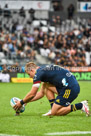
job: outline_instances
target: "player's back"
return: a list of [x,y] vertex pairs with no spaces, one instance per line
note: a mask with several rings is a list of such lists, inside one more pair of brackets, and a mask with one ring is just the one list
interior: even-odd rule
[[38,71],[39,71],[40,74],[41,72],[41,77],[40,77],[42,82],[48,82],[54,85],[58,88],[60,88],[68,86],[70,87],[74,85],[74,84],[78,84],[77,80],[75,78],[72,74],[72,73],[65,69],[59,66],[55,65],[45,65],[47,66],[40,67]]

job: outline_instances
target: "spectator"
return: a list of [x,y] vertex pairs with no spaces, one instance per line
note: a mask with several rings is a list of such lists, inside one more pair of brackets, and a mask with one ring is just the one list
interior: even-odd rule
[[11,32],[14,33],[15,33],[17,27],[17,23],[15,23],[12,25]]
[[19,14],[20,16],[25,18],[26,17],[24,7],[21,7],[20,12],[19,10]]
[[61,33],[59,36],[58,34],[57,40],[55,44],[55,45],[57,49],[61,49],[63,45],[62,37]]
[[84,35],[88,38],[90,36],[90,32],[89,34],[90,30],[91,29],[87,28],[84,30]]
[[73,4],[70,4],[67,9],[68,13],[68,19],[72,19],[74,14],[75,8]]
[[53,7],[54,11],[59,11],[60,9],[60,1],[54,0],[53,1]]
[[4,17],[8,17],[6,18],[11,17],[11,12],[9,8],[8,9],[8,4],[6,4],[4,8]]
[[32,7],[29,11],[31,21],[33,21],[35,19],[34,15],[35,11]]
[[0,17],[2,15],[3,11],[0,5]]
[[3,52],[2,46],[3,42],[1,40],[0,42],[0,52]]
[[6,64],[2,66],[3,71],[1,72],[5,73],[9,72],[7,68]]
[[91,43],[90,45],[89,40],[85,45],[86,55],[86,59],[87,65],[91,65]]
[[54,26],[55,26],[56,22],[56,16],[55,18],[54,14],[50,20],[50,24]]
[[9,53],[9,51],[7,42],[4,42],[2,48],[3,51],[6,57]]
[[61,24],[61,20],[59,14],[58,16],[54,16],[54,14],[50,20],[50,24],[54,26],[60,26]]
[[57,25],[61,25],[61,21],[60,16],[57,16],[56,19],[57,20],[56,23]]
[[44,39],[43,47],[41,48],[40,49],[40,54],[43,56],[48,57],[50,53],[49,45],[48,40],[49,39]]
[[91,18],[89,18],[88,21],[88,26],[91,27]]

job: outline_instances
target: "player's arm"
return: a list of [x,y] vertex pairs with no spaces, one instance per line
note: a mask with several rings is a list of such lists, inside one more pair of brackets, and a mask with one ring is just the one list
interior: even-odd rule
[[31,102],[41,99],[44,95],[44,91],[42,90],[40,90],[40,91],[36,93],[35,97],[31,100],[29,101]]
[[14,107],[16,111],[20,108],[21,108],[23,104],[25,104],[29,102],[35,97],[41,82],[40,75],[35,74],[34,78],[33,79],[33,85],[31,90],[25,97],[25,98],[20,101],[18,101],[16,105]]
[[18,101],[14,107],[15,110],[18,111],[19,107],[20,109],[22,105],[29,102],[35,97],[38,90],[39,89],[35,86],[32,86],[32,88],[30,92],[25,96],[25,98],[20,101]]
[[[35,97],[29,102],[31,102],[41,99],[43,97],[44,97],[45,94],[46,84],[42,82],[42,84],[39,92],[37,92]],[[35,84],[34,86],[38,87],[40,86],[40,84],[38,85],[37,83],[37,86]]]
[[25,97],[23,100],[24,103],[28,103],[29,102],[35,97],[38,90],[38,88],[34,86],[33,86],[31,90]]
[[[42,90],[40,90],[40,91],[36,93],[35,97],[31,100],[29,101],[31,102],[41,99],[44,95],[44,91]],[[21,114],[18,112],[16,112],[15,116],[19,116]],[[26,96],[25,99],[27,96],[28,94],[29,96],[29,92]],[[26,106],[26,103],[25,104]]]

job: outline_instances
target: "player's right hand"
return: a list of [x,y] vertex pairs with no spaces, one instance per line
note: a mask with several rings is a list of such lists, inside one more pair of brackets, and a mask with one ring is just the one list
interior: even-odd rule
[[20,114],[21,113],[17,112],[16,111],[15,116],[19,116]]

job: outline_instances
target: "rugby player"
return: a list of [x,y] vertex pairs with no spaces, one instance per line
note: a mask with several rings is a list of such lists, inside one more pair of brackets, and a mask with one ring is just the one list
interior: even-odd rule
[[[90,113],[89,112],[89,108],[88,103],[86,100],[79,103],[73,104],[71,104],[78,96],[80,92],[80,88],[78,83],[76,79],[72,74],[71,72],[59,66],[55,65],[48,65],[39,67],[35,64],[33,62],[29,62],[28,64],[27,62],[25,69],[27,74],[32,78],[33,78],[33,85],[31,90],[25,97],[25,98],[20,101],[18,101],[14,108],[15,108],[16,111],[24,104],[37,100],[41,98],[46,94],[47,97],[50,103],[52,108],[51,109],[48,113],[44,114],[44,116],[52,115],[55,116],[65,115],[69,113],[77,110],[81,110],[86,113],[87,117]],[[42,85],[41,89],[38,93],[38,89],[39,87],[41,82],[43,82]],[[55,97],[55,92],[57,95],[56,99]]]

